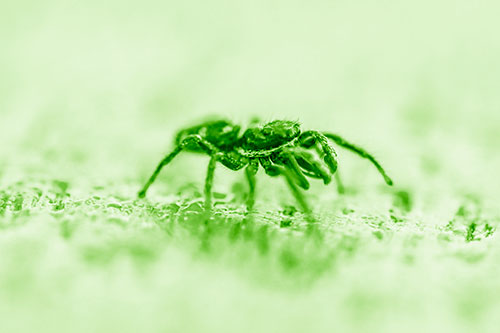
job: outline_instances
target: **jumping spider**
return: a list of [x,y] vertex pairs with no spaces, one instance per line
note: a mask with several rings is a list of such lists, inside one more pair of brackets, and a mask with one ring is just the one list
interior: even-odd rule
[[394,183],[374,157],[363,149],[346,141],[338,135],[311,130],[302,132],[298,122],[282,120],[271,121],[261,126],[251,126],[239,137],[241,127],[226,120],[212,120],[182,130],[177,133],[175,140],[176,148],[162,160],[147,182],[138,194],[140,198],[144,197],[149,187],[154,181],[162,168],[168,164],[182,151],[204,153],[210,156],[204,189],[206,210],[211,208],[211,192],[216,162],[220,162],[229,169],[236,171],[246,166],[246,175],[249,185],[249,194],[247,204],[249,210],[253,209],[256,183],[255,177],[260,164],[269,176],[283,176],[300,206],[307,215],[311,212],[303,195],[298,187],[306,190],[310,187],[306,176],[311,178],[322,179],[325,185],[331,181],[331,176],[337,172],[337,154],[328,139],[345,148],[372,162],[383,177],[388,186]]

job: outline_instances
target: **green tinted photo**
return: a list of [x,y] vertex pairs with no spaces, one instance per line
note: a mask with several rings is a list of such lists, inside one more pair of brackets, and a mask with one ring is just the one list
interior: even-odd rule
[[497,332],[500,324],[499,236],[500,162],[500,47],[498,15],[500,4],[493,1],[307,1],[87,1],[25,0],[0,3],[0,332],[407,332]]

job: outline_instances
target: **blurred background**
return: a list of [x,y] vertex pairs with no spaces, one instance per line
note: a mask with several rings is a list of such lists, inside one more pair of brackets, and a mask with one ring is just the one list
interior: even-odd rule
[[[96,183],[128,181],[135,184],[144,181],[163,154],[170,149],[175,131],[210,115],[221,115],[245,125],[255,116],[263,120],[282,119],[300,120],[305,127],[336,132],[372,151],[383,163],[401,187],[420,189],[425,197],[437,193],[479,193],[493,195],[500,185],[496,172],[500,166],[497,148],[500,144],[498,82],[500,72],[499,7],[496,1],[311,1],[153,1],[20,1],[3,2],[0,6],[0,138],[2,142],[0,171],[5,183],[25,178],[27,172],[34,177],[51,174]],[[347,181],[359,185],[380,182],[376,173],[362,161],[341,155]],[[194,177],[201,182],[203,171],[177,177]],[[179,165],[193,165],[191,156],[179,160]]]
[[[49,332],[228,331],[331,331],[331,326],[362,331],[446,331],[497,331],[500,303],[498,234],[500,183],[500,114],[499,83],[500,73],[499,2],[491,0],[468,1],[454,0],[429,1],[373,0],[132,1],[17,0],[0,2],[0,307],[0,330],[7,332],[45,330]],[[283,205],[295,203],[281,181],[259,174],[257,206],[267,218],[258,229],[235,241],[229,237],[240,223],[229,224],[221,217],[209,225],[191,213],[170,214],[184,185],[191,192],[202,189],[208,157],[184,154],[164,170],[144,201],[135,201],[136,193],[163,155],[171,149],[176,130],[215,114],[245,125],[253,118],[300,120],[304,128],[335,132],[373,152],[395,181],[395,191],[387,189],[372,165],[340,149],[340,172],[350,192],[344,197],[316,182],[306,196],[322,209],[326,240],[314,248],[283,212]],[[246,192],[243,174],[217,168],[215,192]],[[168,214],[191,220],[170,228]],[[213,249],[199,248],[211,236]],[[287,281],[305,288],[291,288]]]

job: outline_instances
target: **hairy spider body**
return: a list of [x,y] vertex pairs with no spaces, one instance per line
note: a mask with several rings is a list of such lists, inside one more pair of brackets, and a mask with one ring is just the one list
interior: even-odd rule
[[152,175],[139,193],[138,197],[144,197],[149,186],[153,183],[161,169],[170,162],[179,152],[184,151],[208,154],[210,158],[205,184],[205,205],[207,209],[211,209],[211,191],[216,163],[219,162],[228,168],[235,171],[246,167],[245,173],[249,184],[249,194],[247,204],[249,210],[253,209],[256,183],[255,178],[260,165],[269,176],[283,176],[302,209],[308,214],[310,210],[305,198],[298,187],[307,190],[310,186],[307,177],[311,178],[322,179],[325,185],[331,182],[331,175],[336,174],[338,164],[336,152],[329,140],[371,161],[384,178],[387,185],[392,185],[392,181],[374,157],[363,149],[345,140],[338,135],[310,130],[302,132],[298,122],[282,120],[275,120],[259,126],[251,126],[240,136],[241,127],[226,120],[212,120],[179,131],[175,138],[176,148],[162,160]]
[[[219,150],[224,152],[233,150],[235,144],[238,140],[240,132],[240,126],[235,125],[225,120],[212,120],[199,125],[194,126],[181,130],[176,134],[175,143],[178,147],[189,135],[198,135],[210,143]],[[186,151],[197,152],[203,153],[205,151],[196,144],[191,144],[186,147]]]

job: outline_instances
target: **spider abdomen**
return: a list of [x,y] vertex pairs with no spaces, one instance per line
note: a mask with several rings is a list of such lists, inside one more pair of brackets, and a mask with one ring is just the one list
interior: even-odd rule
[[[226,120],[211,120],[213,121],[208,121],[200,125],[189,127],[178,132],[175,139],[177,145],[179,145],[184,139],[190,135],[198,135],[219,149],[224,151],[233,150],[238,143],[238,138],[240,130],[240,126],[232,124],[232,123]],[[187,151],[203,153],[203,150],[196,144],[186,146]]]

